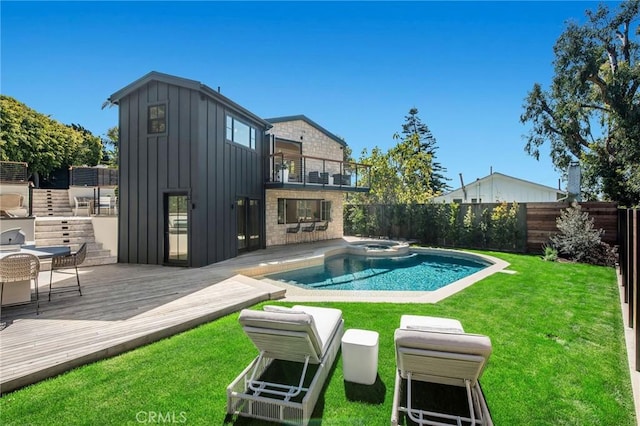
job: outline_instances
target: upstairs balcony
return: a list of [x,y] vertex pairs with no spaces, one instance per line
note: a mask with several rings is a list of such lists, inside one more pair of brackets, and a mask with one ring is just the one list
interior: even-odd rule
[[333,190],[348,192],[368,192],[370,188],[370,166],[351,162],[347,162],[302,155],[277,153],[269,155],[267,168],[268,176],[264,186],[268,189],[282,188],[286,189]]

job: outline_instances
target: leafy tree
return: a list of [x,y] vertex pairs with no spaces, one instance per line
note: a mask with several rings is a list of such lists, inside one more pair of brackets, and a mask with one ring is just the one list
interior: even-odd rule
[[444,176],[447,170],[436,159],[437,142],[427,125],[423,123],[419,117],[417,108],[411,108],[407,116],[405,116],[405,122],[402,126],[402,133],[406,139],[412,137],[417,137],[419,142],[418,153],[425,153],[429,156],[424,158],[430,158],[429,163],[429,167],[424,167],[425,170],[429,170],[429,189],[436,195],[449,191],[451,188],[447,183],[450,179]]
[[[398,201],[402,203],[424,203],[431,199],[435,194],[431,187],[432,161],[432,155],[421,149],[419,134],[416,133],[408,135],[389,151],[389,159],[393,168],[400,180],[400,186],[398,196]],[[394,138],[399,140],[400,136],[396,134]]]
[[80,134],[82,138],[82,143],[77,148],[71,165],[95,165],[99,163],[101,158],[101,154],[103,150],[103,145],[101,139],[93,134],[82,126],[80,124],[72,124],[68,126]]
[[417,115],[418,109],[412,108],[407,117],[401,134],[396,133],[393,138],[399,142],[385,154],[378,146],[373,148],[370,156],[365,148],[362,152],[359,162],[370,166],[370,170],[363,173],[362,182],[370,182],[370,191],[367,197],[360,194],[349,197],[350,202],[356,203],[360,202],[378,204],[394,204],[427,203],[436,193],[449,189],[441,172],[447,171],[440,164],[433,161],[436,148],[435,141],[427,126],[423,124]]
[[54,170],[63,167],[82,164],[95,165],[100,158],[101,146],[101,141],[80,126],[76,125],[67,126],[60,123],[43,114],[39,113],[13,98],[0,94],[0,161],[18,161],[28,163],[29,171],[34,174],[36,183],[39,175],[47,175]]
[[103,148],[103,162],[113,166],[117,166],[119,153],[119,129],[117,125],[108,129],[106,135],[102,140]]
[[[588,21],[583,25],[571,22],[555,44],[554,76],[550,90],[545,91],[537,82],[526,98],[521,121],[532,125],[525,148],[532,157],[539,158],[541,145],[550,142],[552,164],[558,169],[566,171],[570,161],[579,161],[583,170],[583,181],[588,187],[586,195],[602,193],[607,198],[629,206],[640,203],[640,103],[640,55],[631,25],[639,16],[640,0],[621,2],[613,14],[606,5],[601,5],[594,11],[586,11]],[[640,27],[636,27],[635,36],[640,35]]]
[[384,153],[380,148],[374,146],[370,156],[365,148],[362,152],[360,162],[370,166],[369,171],[363,173],[363,182],[370,182],[370,190],[368,195],[358,194],[350,200],[355,203],[359,202],[363,203],[380,204],[391,204],[399,202],[399,196],[401,184],[400,178],[396,169],[392,167],[388,153]]

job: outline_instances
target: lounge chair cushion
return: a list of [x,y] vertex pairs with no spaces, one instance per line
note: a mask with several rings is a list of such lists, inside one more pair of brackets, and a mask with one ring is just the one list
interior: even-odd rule
[[394,337],[396,347],[400,347],[426,350],[442,352],[447,352],[478,355],[488,359],[492,351],[491,341],[489,337],[482,335],[463,333],[448,333],[402,329],[396,329]]
[[443,333],[461,333],[464,331],[457,328],[450,328],[436,327],[416,325],[409,325],[404,329],[410,330],[423,331],[427,331]]
[[250,327],[268,330],[275,330],[301,332],[308,334],[312,345],[318,356],[322,354],[322,349],[323,345],[318,333],[313,316],[307,313],[293,313],[271,312],[245,309],[240,312],[239,321],[243,327]]
[[267,312],[285,313],[294,314],[303,314],[304,312],[305,311],[298,310],[288,307],[272,305],[265,305],[264,307],[263,305],[263,310]]
[[447,330],[460,333],[464,331],[461,323],[457,320],[449,318],[413,315],[402,315],[401,319],[400,328],[407,329],[423,329],[426,331]]
[[340,325],[342,317],[342,311],[338,309],[330,308],[295,305],[291,309],[302,311],[310,315],[314,318],[314,322],[321,344],[321,353],[324,354],[330,345],[331,339]]

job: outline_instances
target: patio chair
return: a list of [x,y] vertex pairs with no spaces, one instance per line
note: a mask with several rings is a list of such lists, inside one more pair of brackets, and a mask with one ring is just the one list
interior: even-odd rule
[[299,234],[301,227],[301,221],[298,221],[297,225],[295,226],[291,226],[286,228],[286,243],[288,243],[289,239],[290,234],[291,235],[295,238]]
[[[399,424],[400,413],[407,415],[412,422],[422,425],[493,425],[489,411],[478,381],[490,356],[492,349],[489,336],[465,333],[457,320],[431,317],[407,316],[401,320],[401,328],[396,329],[394,338],[395,342],[397,368],[391,422],[392,426]],[[421,402],[425,403],[424,396],[414,393],[417,382],[462,387],[466,392],[466,401],[459,401],[463,409],[456,412],[433,411],[417,407]]]
[[[62,293],[66,292],[77,291],[82,295],[78,270],[78,266],[82,264],[86,257],[86,243],[83,243],[76,252],[66,255],[52,257],[48,301],[51,301],[51,293]],[[53,288],[52,284],[53,270],[70,269],[75,269],[77,284],[70,285]]]
[[101,215],[103,212],[103,210],[106,210],[108,214],[111,214],[111,208],[115,209],[115,199],[110,196],[100,196],[98,202],[98,211]]
[[78,197],[74,197],[74,202],[75,206],[73,209],[73,214],[74,216],[78,216],[81,211],[86,211],[86,215],[89,216],[91,213],[91,201],[88,199],[79,199]]
[[36,314],[39,315],[39,303],[38,280],[38,276],[40,268],[40,264],[39,259],[35,255],[27,253],[14,253],[6,256],[0,259],[0,305],[3,299],[5,285],[17,282],[28,281],[34,280],[36,303]]
[[[227,388],[227,414],[236,415],[265,420],[307,425],[319,396],[337,355],[344,329],[344,322],[341,310],[297,305],[290,308],[264,306],[263,311],[243,310],[238,319],[245,332],[260,352],[258,356]],[[300,376],[288,381],[277,375],[270,374],[269,368],[275,365],[276,363],[289,362],[296,367],[287,370],[301,371]]]

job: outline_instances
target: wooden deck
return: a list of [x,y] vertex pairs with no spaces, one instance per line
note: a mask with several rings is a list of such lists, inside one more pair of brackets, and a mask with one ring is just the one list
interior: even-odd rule
[[[2,321],[6,326],[0,333],[0,392],[4,393],[31,384],[81,365],[112,356],[186,330],[265,300],[282,298],[285,291],[281,288],[237,274],[238,270],[262,264],[290,259],[293,252],[297,258],[315,254],[321,249],[343,242],[339,241],[300,245],[262,250],[202,268],[192,269],[145,265],[117,264],[81,268],[82,297],[76,292],[52,295],[52,302],[47,302],[49,271],[40,274],[40,315],[35,315],[35,305],[2,308]],[[64,280],[75,280],[75,275],[68,275]]]

